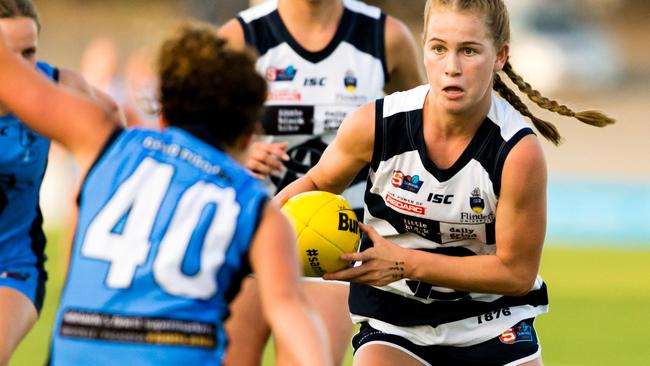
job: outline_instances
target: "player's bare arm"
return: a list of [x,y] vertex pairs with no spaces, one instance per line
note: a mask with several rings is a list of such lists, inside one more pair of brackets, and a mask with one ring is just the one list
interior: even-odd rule
[[[7,49],[2,35],[0,32],[0,67],[3,71],[0,75],[0,97],[13,112],[37,131],[48,138],[59,141],[74,154],[84,174],[90,166],[113,129],[114,125],[106,111],[94,101],[75,92],[59,88],[53,83],[41,75],[28,64],[19,59]],[[14,91],[22,88],[23,91],[18,95]],[[30,84],[30,89],[21,87]]]
[[259,283],[263,311],[270,324],[277,342],[291,346],[286,348],[297,365],[309,364],[314,365],[332,365],[331,355],[324,351],[329,348],[322,322],[309,307],[302,291],[295,291],[303,286],[299,279],[300,273],[293,230],[284,216],[274,203],[269,203],[265,209],[262,220],[254,239],[249,256],[255,273]]
[[388,70],[389,78],[388,82],[384,89],[389,94],[393,92],[405,90],[412,88],[425,82],[424,72],[422,68],[421,58],[417,50],[418,46],[411,32],[405,24],[396,18],[387,15],[385,33],[386,55],[386,61]]
[[217,34],[222,38],[227,40],[229,46],[238,49],[243,49],[246,45],[245,37],[244,36],[244,32],[241,25],[237,19],[233,18],[228,21],[218,29]]
[[126,126],[126,119],[122,111],[114,100],[106,93],[92,86],[78,73],[72,70],[64,68],[59,68],[59,84],[66,86],[75,91],[81,94],[92,98],[98,102],[104,108],[116,125]]
[[535,280],[539,267],[546,226],[546,167],[541,147],[536,137],[530,135],[523,138],[513,149],[506,160],[503,171],[501,195],[497,209],[496,240],[497,251],[495,255],[481,255],[465,257],[457,257],[434,254],[402,248],[382,237],[370,226],[363,225],[361,229],[368,234],[374,246],[360,253],[349,253],[342,256],[343,260],[364,262],[361,266],[326,275],[326,279],[351,281],[380,286],[404,278],[426,282],[463,291],[493,293],[515,296],[523,295],[529,292]]

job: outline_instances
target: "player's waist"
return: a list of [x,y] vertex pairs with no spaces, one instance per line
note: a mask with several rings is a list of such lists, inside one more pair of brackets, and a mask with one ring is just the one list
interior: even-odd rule
[[353,314],[352,318],[355,323],[366,322],[374,328],[386,333],[396,335],[406,339],[415,344],[423,346],[432,345],[437,345],[463,347],[474,345],[485,341],[503,334],[509,329],[522,320],[533,318],[548,311],[548,305],[518,305],[520,306],[504,307],[493,310],[471,317],[438,325],[434,327],[429,325],[400,326],[378,319]]
[[536,286],[524,296],[504,296],[488,294],[471,294],[460,291],[444,291],[429,284],[413,281],[409,283],[405,282],[408,287],[409,293],[399,294],[371,286],[351,283],[349,304],[351,313],[359,316],[376,319],[399,326],[414,326],[425,325],[436,327],[440,325],[478,316],[505,308],[512,308],[525,305],[535,307],[548,305],[547,287],[539,278]]

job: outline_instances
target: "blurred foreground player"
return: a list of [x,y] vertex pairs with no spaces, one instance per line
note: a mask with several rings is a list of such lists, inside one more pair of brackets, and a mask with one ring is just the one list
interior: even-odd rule
[[[0,101],[35,130],[59,142],[72,152],[86,177],[79,196],[79,218],[68,278],[56,319],[51,352],[51,365],[105,365],[123,362],[141,365],[219,365],[227,342],[222,323],[228,315],[228,306],[250,264],[259,277],[263,307],[277,338],[293,344],[292,361],[299,364],[331,365],[323,330],[304,300],[300,287],[299,270],[290,226],[276,207],[269,203],[263,187],[236,162],[244,159],[266,95],[265,81],[254,72],[254,59],[246,52],[228,51],[212,29],[186,27],[163,44],[159,59],[163,124],[170,126],[161,132],[117,127],[97,102],[72,94],[45,79],[11,53],[4,41],[0,41]],[[25,92],[19,94],[14,91],[26,85]]]

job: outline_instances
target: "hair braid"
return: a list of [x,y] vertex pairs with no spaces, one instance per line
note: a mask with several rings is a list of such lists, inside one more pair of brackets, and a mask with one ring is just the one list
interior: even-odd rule
[[518,95],[506,85],[498,74],[495,73],[493,89],[496,91],[518,111],[523,115],[531,120],[536,129],[540,132],[539,133],[554,144],[557,145],[561,142],[561,135],[555,126],[551,123],[534,116],[530,111],[524,102],[520,99]]
[[589,111],[575,112],[565,105],[560,104],[556,101],[542,96],[540,92],[532,88],[530,84],[526,82],[523,78],[514,71],[509,61],[504,64],[503,70],[506,74],[518,88],[522,92],[526,94],[528,98],[542,108],[546,109],[564,116],[572,117],[577,119],[584,123],[598,127],[603,127],[607,125],[615,123],[615,120],[597,111]]

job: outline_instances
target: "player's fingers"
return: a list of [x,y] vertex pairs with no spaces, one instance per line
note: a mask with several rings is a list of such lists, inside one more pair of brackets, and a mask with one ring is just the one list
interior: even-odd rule
[[357,267],[347,268],[336,272],[330,273],[326,273],[323,277],[324,279],[329,280],[351,281],[355,281],[362,277],[367,273],[368,269],[362,265]]
[[363,253],[366,253],[364,252],[356,252],[354,253],[343,253],[340,257],[341,260],[350,262],[355,261],[362,261],[367,260]]
[[246,167],[258,174],[266,175],[270,174],[273,170],[272,168],[262,162],[261,162],[257,160],[249,160],[246,165]]
[[275,143],[270,146],[268,152],[273,156],[281,160],[286,161],[290,160],[290,158],[286,152],[286,149],[288,145],[285,141],[281,143]]
[[379,242],[379,241],[384,238],[370,225],[364,224],[360,222],[359,224],[361,231],[367,235],[369,239],[374,243],[372,244]]

